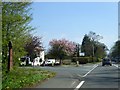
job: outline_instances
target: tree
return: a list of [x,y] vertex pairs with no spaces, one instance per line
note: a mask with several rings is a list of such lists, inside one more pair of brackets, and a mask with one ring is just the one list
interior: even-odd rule
[[97,33],[90,31],[88,35],[91,40],[92,44],[92,54],[93,58],[95,54],[95,50],[98,50],[96,49],[95,48],[95,44],[97,44],[99,40],[103,38],[102,36],[98,35],[95,34]]
[[110,56],[115,58],[116,57],[120,57],[120,41],[118,41],[120,40],[116,41],[113,47],[112,47],[110,51],[111,51],[110,54]]
[[92,56],[92,43],[88,35],[85,35],[82,42],[81,48],[81,52],[84,52],[85,54],[85,56]]
[[42,50],[43,50],[42,39],[42,37],[32,36],[30,36],[29,42],[26,43],[25,47],[24,47],[27,53],[33,61],[35,53],[35,48],[38,47]]
[[50,43],[50,48],[48,52],[49,56],[56,59],[60,59],[60,60],[64,58],[66,57],[64,56],[69,56],[69,57],[73,55],[75,51],[76,45],[74,42],[64,39],[58,40],[55,39],[51,41],[50,41],[49,45]]
[[86,34],[83,39],[81,48],[81,52],[84,52],[85,54],[85,56],[90,56],[100,58],[107,56],[106,55],[107,46],[104,44],[99,42],[100,39],[102,39],[102,36],[98,35],[95,34],[97,33],[90,31],[88,35]]
[[1,64],[2,60],[2,2],[0,2],[0,9],[1,7],[0,12],[0,64],[3,65]]
[[31,20],[32,20],[31,15],[29,12],[31,8],[30,9],[30,4],[32,3],[28,2],[3,2],[2,5],[2,55],[3,69],[5,68],[7,63],[8,57],[8,42],[11,41],[12,41],[13,47],[13,51],[14,65],[17,65],[18,63],[18,58],[27,53],[25,51],[24,49],[24,46],[25,44],[28,40],[30,31],[34,29],[29,25],[29,24]]
[[94,51],[95,55],[94,56],[98,58],[104,58],[107,54],[106,50],[107,51],[108,50],[107,46],[103,43],[97,42],[95,45],[95,53]]

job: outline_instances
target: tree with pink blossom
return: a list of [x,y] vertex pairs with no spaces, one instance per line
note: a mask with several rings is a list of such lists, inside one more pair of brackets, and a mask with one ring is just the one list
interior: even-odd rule
[[76,47],[76,43],[73,42],[65,39],[56,40],[58,39],[53,39],[53,40],[49,42],[50,48],[48,52],[48,53],[51,58],[60,59],[60,60],[65,58],[67,56],[68,57],[72,56],[75,52]]

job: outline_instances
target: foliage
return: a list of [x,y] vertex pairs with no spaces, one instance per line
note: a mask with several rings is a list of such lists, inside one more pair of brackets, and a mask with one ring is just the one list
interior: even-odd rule
[[64,65],[70,65],[72,63],[71,60],[72,59],[64,59],[62,63]]
[[31,20],[32,20],[31,15],[29,12],[31,8],[29,7],[31,3],[29,2],[3,2],[2,5],[2,55],[3,69],[7,67],[6,66],[8,58],[8,42],[11,41],[12,41],[13,47],[13,55],[14,65],[17,65],[18,63],[18,58],[24,55],[25,53],[26,55],[25,49],[24,51],[24,46],[25,44],[28,40],[30,31],[34,29],[29,25],[29,24]]
[[0,65],[2,61],[2,3],[0,1]]
[[99,42],[98,40],[102,39],[101,38],[101,36],[97,35],[95,34],[97,33],[91,32],[87,35],[88,34],[86,34],[83,39],[81,47],[81,52],[84,52],[85,54],[85,56],[90,57],[95,56],[93,57],[102,58],[106,56],[107,46],[104,44]]
[[96,62],[100,62],[98,61],[100,60],[95,57],[73,57],[73,59],[72,59],[74,62],[79,61],[80,64],[92,63],[93,61]]
[[92,49],[93,51],[92,47],[92,43],[88,35],[85,35],[82,42],[81,48],[81,52],[84,52],[85,54],[85,56],[92,56]]
[[106,56],[107,54],[106,50],[107,51],[108,50],[106,45],[103,43],[98,42],[96,43],[95,44],[95,51],[94,51],[95,53],[95,57],[100,58],[102,58]]
[[43,48],[42,43],[42,38],[40,37],[34,36],[30,36],[29,42],[26,43],[25,47],[24,47],[28,55],[30,56],[31,60],[34,58],[35,53],[34,49],[35,51],[35,47],[39,47],[42,51]]
[[55,39],[51,41],[50,41],[49,45],[50,43],[50,48],[48,52],[49,56],[53,57],[51,58],[56,58],[61,59],[66,57],[64,56],[72,56],[73,55],[75,51],[76,45],[74,42],[64,39],[58,40]]
[[110,56],[115,58],[116,57],[120,57],[120,41],[116,41],[114,45],[111,49]]
[[3,89],[7,89],[18,88],[23,88],[32,86],[39,82],[39,83],[46,79],[54,76],[56,74],[48,71],[43,70],[45,71],[39,69],[31,68],[18,68],[10,72],[6,75],[2,77],[3,81],[2,86]]

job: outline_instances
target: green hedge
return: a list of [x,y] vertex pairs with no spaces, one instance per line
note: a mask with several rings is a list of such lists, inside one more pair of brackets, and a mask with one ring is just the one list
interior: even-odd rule
[[62,61],[62,64],[65,65],[70,65],[71,64],[71,60],[70,59],[66,60],[66,59]]
[[74,62],[79,61],[79,64],[84,64],[88,63],[97,62],[101,60],[99,59],[98,59],[95,57],[73,57],[72,61]]

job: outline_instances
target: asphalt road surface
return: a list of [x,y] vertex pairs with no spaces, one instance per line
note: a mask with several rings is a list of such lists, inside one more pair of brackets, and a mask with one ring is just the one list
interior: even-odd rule
[[91,73],[86,76],[83,81],[84,81],[83,86],[82,84],[81,88],[119,88],[120,84],[119,86],[120,83],[119,80],[120,82],[119,73],[120,75],[118,68],[117,67],[113,65],[114,66],[103,66],[99,65],[98,67],[94,69]]
[[105,89],[109,88],[109,90],[110,90],[110,88],[114,90],[115,90],[116,87],[116,90],[118,90],[118,89],[120,85],[119,86],[120,82],[119,84],[120,79],[119,76],[119,72],[118,65],[107,66],[103,66],[100,64],[86,64],[88,65],[83,65],[78,67],[72,66],[65,66],[59,67],[61,66],[49,67],[41,67],[42,69],[52,71],[57,73],[57,75],[53,78],[50,79],[35,87],[36,88],[67,88],[65,89],[69,88],[70,90],[70,88],[74,90],[78,90],[92,88],[92,89],[95,88],[105,88]]

